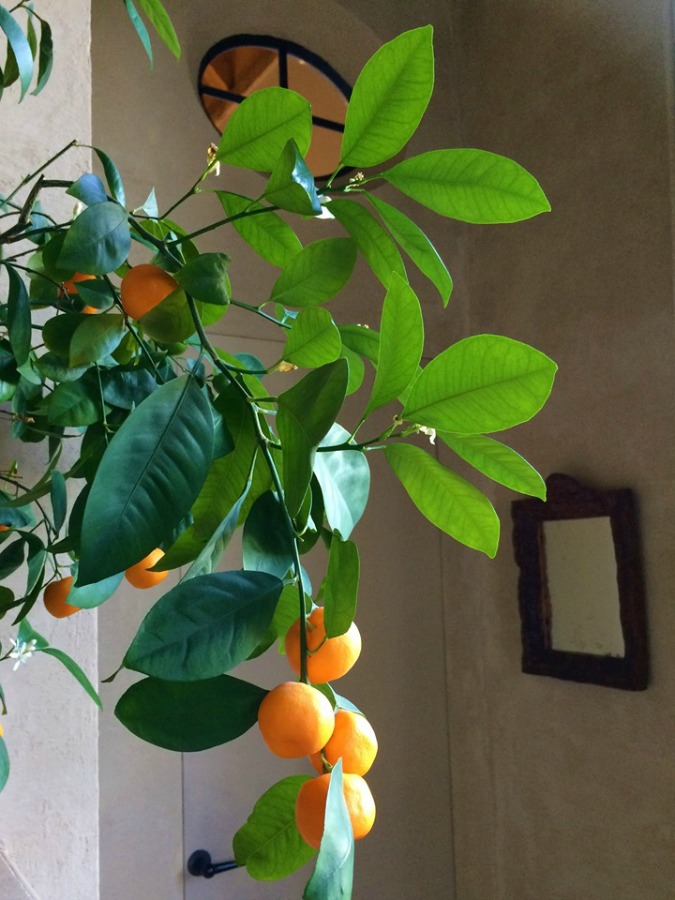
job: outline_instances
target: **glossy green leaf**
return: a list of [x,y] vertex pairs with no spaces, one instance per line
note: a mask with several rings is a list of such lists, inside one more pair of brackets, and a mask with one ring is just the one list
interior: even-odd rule
[[432,40],[433,28],[428,25],[401,34],[381,47],[366,64],[358,77],[353,89],[347,112],[341,152],[341,163],[348,166],[365,167],[376,165],[392,157],[402,149],[416,130],[428,104],[433,89],[434,65]]
[[204,482],[212,456],[213,440],[213,419],[205,394],[191,376],[184,376],[165,383],[136,408],[114,436],[98,468],[84,513],[78,586],[89,584],[124,570],[146,555],[168,537],[189,511]]
[[6,744],[4,738],[0,737],[0,793],[4,788],[9,778],[10,766],[10,762]]
[[424,275],[432,282],[437,289],[445,306],[447,306],[453,287],[452,279],[443,261],[429,239],[419,227],[403,213],[374,194],[368,193],[367,198],[380,215],[392,236]]
[[350,900],[352,892],[354,861],[354,841],[352,828],[343,792],[342,760],[339,759],[331,773],[325,812],[324,831],[314,872],[303,893],[303,900]]
[[368,359],[376,366],[379,360],[380,344],[380,335],[378,331],[373,329],[366,325],[340,325],[339,329],[344,345],[357,354]]
[[380,332],[380,351],[374,384],[365,415],[401,396],[417,375],[424,344],[424,322],[418,298],[408,283],[398,276],[394,275],[384,300]]
[[200,549],[198,554],[180,581],[184,581],[204,574],[210,574],[215,568],[217,563],[236,530],[239,520],[241,509],[245,501],[251,485],[252,479],[252,474],[242,494],[209,539],[205,542],[194,536],[194,527],[192,531],[191,539],[199,544]]
[[293,517],[298,512],[310,482],[314,457],[316,448],[334,423],[345,397],[348,375],[348,366],[343,357],[331,363],[309,372],[302,380],[278,397],[277,429],[283,446],[284,458],[283,481],[289,512]]
[[[314,472],[320,485],[324,501],[326,518],[330,526],[343,540],[347,540],[364,512],[368,498],[370,483],[370,471],[368,462],[364,453],[358,450],[317,451],[314,461]],[[349,438],[349,432],[336,423],[321,443],[322,447],[344,444]]]
[[282,355],[284,360],[304,368],[314,368],[332,362],[341,355],[342,341],[340,334],[329,312],[321,307],[308,307],[300,310],[287,335],[286,344]]
[[282,587],[282,581],[264,572],[233,571],[199,576],[179,584],[162,597],[145,617],[124,659],[126,667],[154,677],[175,681],[193,681],[211,678],[232,668],[245,660],[264,634],[272,618]]
[[465,339],[449,347],[427,365],[413,386],[403,412],[406,420],[441,430],[463,434],[492,432],[512,427],[530,419],[540,410],[550,393],[557,365],[542,353],[526,344],[498,335],[477,335]]
[[398,248],[387,232],[364,206],[354,200],[341,198],[332,200],[329,207],[330,211],[354,240],[373,272],[385,288],[389,287],[393,272],[405,279],[405,268]]
[[146,26],[139,14],[133,0],[123,0],[130,20],[152,65],[153,61],[153,55],[150,37]]
[[243,528],[243,564],[244,570],[266,572],[282,579],[294,565],[294,536],[290,529],[286,512],[275,493],[268,491],[257,498],[250,511]]
[[114,313],[106,313],[97,315],[88,315],[77,327],[73,333],[69,347],[69,359],[71,367],[83,366],[92,363],[105,357],[114,352],[127,332],[123,315]]
[[70,353],[70,343],[76,330],[82,322],[88,321],[90,317],[83,313],[68,313],[55,316],[44,323],[42,336],[46,348],[61,357],[68,360]]
[[36,96],[41,92],[49,79],[53,65],[53,41],[51,28],[44,18],[41,23],[38,63],[38,75],[36,87],[32,93]]
[[259,687],[226,674],[211,679],[193,682],[169,682],[148,677],[134,684],[122,695],[115,708],[115,715],[128,730],[143,740],[160,747],[179,752],[193,752],[209,749],[238,738],[257,722],[258,707],[268,692]]
[[91,173],[85,173],[72,184],[65,192],[74,197],[83,203],[88,206],[101,202],[108,201],[107,193],[102,181],[95,175]]
[[24,560],[25,550],[25,544],[22,538],[13,541],[0,552],[0,581],[4,580],[21,566]]
[[343,344],[340,354],[347,360],[349,368],[349,377],[347,389],[347,396],[353,394],[361,387],[365,374],[365,366],[363,361],[360,356]]
[[28,596],[41,584],[44,573],[46,558],[46,550],[40,538],[33,534],[26,534],[25,538],[27,549],[27,574],[25,595]]
[[118,368],[101,372],[103,395],[105,402],[122,409],[130,410],[137,406],[158,388],[158,383],[148,370],[137,367],[132,367],[128,369]]
[[404,160],[380,175],[406,195],[441,215],[466,222],[488,224],[520,221],[550,210],[550,205],[536,179],[517,163],[505,157],[483,150],[465,148],[430,151]]
[[182,288],[174,291],[142,317],[139,322],[144,332],[153,339],[165,344],[171,344],[185,340],[195,332],[195,325],[187,301],[185,293]]
[[256,880],[265,881],[278,880],[289,876],[313,857],[315,851],[307,845],[299,834],[295,821],[295,806],[300,787],[311,777],[307,775],[292,775],[275,784],[260,797],[247,821],[235,834],[233,840],[233,850],[238,865],[246,867],[249,875]]
[[23,31],[11,14],[4,7],[0,6],[0,29],[4,32],[13,55],[18,71],[21,88],[20,101],[23,99],[30,86],[34,71],[33,55],[27,38]]
[[356,261],[356,245],[351,238],[327,238],[309,244],[293,257],[282,272],[272,288],[270,299],[285,306],[296,307],[317,306],[333,298],[348,282]]
[[228,271],[230,259],[225,253],[203,253],[186,264],[179,272],[175,274],[175,278],[184,290],[198,300],[217,305],[228,305],[230,297],[230,285]]
[[76,586],[72,586],[67,598],[67,604],[83,609],[87,609],[96,608],[109,599],[115,592],[121,583],[125,573],[120,573],[107,577],[101,581],[80,587]]
[[89,274],[106,274],[114,270],[125,261],[129,253],[131,244],[129,224],[125,210],[116,202],[105,201],[86,208],[75,220],[67,232],[59,258],[59,264],[65,268]]
[[521,493],[536,497],[542,500],[546,500],[546,485],[540,474],[521,456],[517,452],[505,445],[484,435],[476,434],[459,435],[439,432],[438,437],[467,462],[483,474],[500,484]]
[[147,16],[161,40],[174,56],[179,60],[181,53],[181,48],[174,27],[166,10],[160,0],[139,0],[139,4]]
[[307,100],[299,94],[281,87],[268,87],[255,92],[248,97],[236,108],[227,125],[219,145],[217,158],[220,162],[264,172],[271,172],[289,140],[294,139],[302,156],[308,151],[311,135],[311,107]]
[[66,483],[63,475],[59,470],[54,469],[51,474],[51,485],[50,496],[53,514],[53,523],[55,531],[58,533],[65,521],[67,510],[67,504]]
[[231,223],[241,237],[265,260],[275,266],[285,266],[298,251],[302,249],[302,244],[292,228],[272,211],[250,215],[241,215],[245,212],[260,210],[265,208],[262,204],[237,194],[221,191],[215,191],[226,214],[231,217],[240,216]]
[[342,541],[335,534],[331,541],[327,573],[321,587],[321,591],[325,613],[324,621],[327,635],[329,638],[341,635],[347,631],[354,619],[357,605],[360,565],[357,545],[351,541]]
[[40,651],[57,659],[70,673],[79,683],[94,702],[100,707],[102,707],[101,701],[99,696],[86,674],[75,660],[59,649],[51,647],[45,647]]
[[492,558],[496,554],[499,538],[499,520],[490,502],[479,490],[456,474],[444,467],[435,459],[417,446],[402,443],[386,446],[385,453],[387,460],[417,508],[433,525],[458,541],[472,548],[480,550]]
[[102,416],[102,408],[98,384],[84,376],[75,382],[66,382],[58,384],[50,395],[47,416],[49,423],[53,425],[76,427],[91,425],[101,420]]
[[31,317],[29,296],[25,286],[18,272],[12,266],[7,266],[9,285],[9,291],[7,301],[7,327],[10,344],[18,366],[25,364],[29,357],[31,346]]
[[113,160],[103,151],[98,148],[93,148],[102,166],[108,185],[111,195],[121,206],[125,206],[125,192],[120,174]]
[[275,165],[262,198],[267,202],[282,209],[302,215],[310,216],[321,213],[321,206],[312,174],[305,162],[295,142],[291,139],[286,145]]

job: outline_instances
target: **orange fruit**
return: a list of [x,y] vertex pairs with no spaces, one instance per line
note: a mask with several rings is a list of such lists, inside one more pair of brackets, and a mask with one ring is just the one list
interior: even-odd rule
[[4,532],[5,531],[10,530],[10,526],[6,524],[0,524],[0,532]]
[[[320,684],[340,678],[350,670],[360,655],[362,643],[358,627],[353,622],[345,634],[332,638],[327,638],[324,625],[324,607],[316,607],[307,619],[307,634],[308,656],[307,665],[309,680],[314,683]],[[300,672],[300,619],[290,627],[285,640],[285,649],[291,667],[298,673]]]
[[[365,775],[372,766],[378,751],[378,742],[373,728],[364,716],[348,710],[338,710],[335,716],[335,727],[331,737],[323,749],[323,755],[332,767],[342,758],[344,772],[361,775]],[[310,756],[310,761],[318,773],[323,773],[323,762],[320,751]]]
[[264,741],[272,753],[284,758],[296,758],[314,753],[322,748],[331,736],[334,725],[334,717],[332,705],[326,697],[315,688],[302,682],[284,682],[271,690],[262,701],[258,713],[258,723]]
[[50,614],[57,618],[65,618],[77,612],[80,608],[67,604],[66,599],[72,586],[74,579],[71,575],[70,576],[50,582],[46,587],[43,595],[43,600],[45,607]]
[[135,587],[141,589],[148,589],[162,582],[168,576],[168,570],[155,572],[149,570],[165,555],[161,549],[157,548],[138,562],[127,569],[125,573],[126,580]]
[[[296,800],[295,815],[296,825],[305,842],[315,849],[319,848],[324,828],[325,811],[330,778],[328,773],[305,782],[300,789]],[[355,840],[359,840],[367,835],[373,826],[376,812],[375,803],[371,792],[365,780],[359,774],[345,773],[343,777],[343,791]]]
[[63,287],[66,292],[71,295],[75,295],[78,293],[76,285],[79,282],[95,279],[96,276],[89,274],[79,273],[75,273],[72,278],[68,279],[63,282]]
[[178,288],[178,284],[170,274],[153,264],[139,264],[130,269],[122,280],[120,289],[122,306],[127,315],[134,319],[140,318],[161,302]]

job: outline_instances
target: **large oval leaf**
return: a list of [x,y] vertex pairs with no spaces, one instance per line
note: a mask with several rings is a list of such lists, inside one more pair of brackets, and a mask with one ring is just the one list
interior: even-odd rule
[[286,306],[300,307],[317,306],[331,299],[344,287],[350,277],[356,261],[356,244],[349,238],[326,238],[308,245],[292,258],[273,286],[270,299]]
[[146,615],[124,659],[126,667],[154,677],[174,681],[193,681],[211,678],[227,671],[245,660],[256,646],[271,622],[283,585],[279,579],[265,572],[245,572],[235,571],[201,575],[179,584],[162,597]]
[[[317,452],[314,461],[314,472],[321,488],[325,509],[325,515],[330,526],[343,540],[347,540],[365,510],[370,486],[370,468],[365,454],[359,450],[348,450],[324,451]],[[328,447],[344,443],[349,440],[349,432],[335,423],[326,437],[321,443],[321,447]]]
[[492,432],[512,427],[530,419],[540,410],[550,393],[557,366],[549,357],[526,344],[499,335],[477,335],[460,341],[448,348],[428,364],[412,387],[403,412],[404,419],[440,430],[465,434]]
[[289,140],[294,139],[302,155],[307,153],[311,137],[311,107],[307,100],[299,94],[281,87],[270,87],[255,92],[245,99],[234,112],[223,134],[217,153],[217,159],[224,163],[270,173]]
[[399,250],[390,236],[366,208],[352,199],[340,198],[331,201],[329,210],[354,240],[373,272],[385,288],[389,287],[393,272],[405,279],[406,272]]
[[267,572],[282,579],[294,564],[294,536],[289,526],[287,515],[275,492],[269,491],[261,495],[252,506],[243,528],[242,543],[243,562],[245,570]]
[[283,353],[283,359],[300,367],[313,368],[332,362],[341,354],[342,344],[340,333],[329,312],[321,307],[308,307],[301,310],[291,326]]
[[433,28],[428,25],[404,33],[382,46],[365,65],[354,86],[347,112],[341,154],[341,164],[350,166],[365,167],[375,165],[392,157],[405,145],[417,128],[431,96],[434,78],[434,66],[432,40]]
[[300,788],[311,777],[307,775],[292,775],[275,784],[260,797],[247,821],[233,836],[233,849],[238,866],[246,866],[249,875],[256,880],[266,881],[282,879],[290,875],[313,857],[315,851],[307,845],[300,835],[295,822],[295,805]]
[[130,250],[130,229],[125,210],[119,204],[112,201],[105,201],[86,208],[74,221],[66,235],[58,261],[59,266],[70,270],[88,274],[107,274],[120,266],[126,259]]
[[440,432],[438,436],[463,459],[479,471],[496,482],[516,491],[546,500],[546,485],[540,474],[521,456],[514,450],[498,441],[481,434],[456,435]]
[[385,449],[386,458],[417,508],[433,525],[465,545],[482,551],[492,558],[496,554],[499,538],[500,523],[496,513],[490,502],[479,490],[456,474],[445,468],[421,448],[408,444],[393,444]]
[[124,570],[142,558],[169,537],[191,507],[205,479],[211,459],[213,446],[213,419],[207,398],[193,378],[184,375],[161,386],[137,407],[113,438],[100,463],[84,512],[78,586],[98,581]]
[[237,194],[221,191],[215,191],[227,215],[233,218],[232,225],[246,242],[264,259],[273,265],[283,267],[303,247],[290,225],[272,211],[251,215],[242,215],[246,212],[260,210],[265,208],[258,202]]
[[537,180],[514,161],[500,155],[477,149],[463,148],[430,151],[405,160],[379,175],[411,198],[444,216],[471,223],[490,224],[520,221],[550,210],[550,206]]
[[122,695],[115,708],[115,714],[126,728],[141,739],[160,747],[180,752],[191,752],[209,749],[238,738],[257,722],[258,708],[267,691],[255,685],[227,675],[196,682],[169,682],[151,678],[144,679],[134,684]]

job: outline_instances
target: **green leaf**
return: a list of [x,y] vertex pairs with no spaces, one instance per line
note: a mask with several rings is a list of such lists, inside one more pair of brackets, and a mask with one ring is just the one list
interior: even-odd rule
[[[285,266],[303,246],[291,226],[273,212],[268,211],[252,215],[242,216],[231,223],[241,237],[265,260],[275,266]],[[215,191],[227,216],[238,216],[246,211],[253,211],[265,209],[262,204],[237,194],[221,191]]]
[[479,490],[456,474],[445,468],[432,457],[419,447],[402,443],[388,446],[385,450],[387,460],[417,508],[432,524],[461,543],[485,553],[492,559],[496,554],[499,538],[499,520],[490,502]]
[[124,576],[122,572],[108,577],[99,582],[86,585],[81,587],[72,586],[67,598],[67,604],[83,609],[89,609],[98,607],[112,596],[119,586]]
[[487,151],[465,148],[430,151],[407,159],[379,175],[408,196],[441,215],[462,221],[483,224],[506,223],[524,220],[550,210],[550,205],[537,181],[522,166],[507,158]]
[[203,253],[186,264],[174,277],[184,290],[198,300],[217,305],[228,305],[230,298],[230,284],[228,270],[230,259],[225,253]]
[[416,130],[429,102],[434,84],[434,65],[432,39],[433,29],[428,25],[404,33],[382,46],[365,65],[354,86],[347,111],[341,153],[341,164],[356,167],[367,167],[376,165],[392,157],[402,149]]
[[257,721],[258,707],[268,692],[257,686],[227,675],[221,675],[211,679],[193,682],[169,682],[151,678],[144,679],[134,684],[122,695],[115,708],[115,715],[128,730],[143,740],[160,747],[179,752],[193,752],[209,749],[240,737]]
[[136,367],[126,369],[119,368],[101,372],[104,402],[122,409],[131,410],[138,405],[157,389],[158,385],[155,379],[148,370]]
[[377,367],[380,349],[380,337],[379,332],[365,325],[347,325],[338,327],[343,341],[343,345],[359,355],[368,359]]
[[354,858],[354,841],[352,828],[343,792],[342,760],[340,758],[331,773],[325,812],[324,831],[314,873],[305,888],[302,900],[350,900],[352,893]]
[[311,778],[307,775],[294,775],[283,779],[265,792],[256,803],[247,821],[235,834],[233,840],[233,850],[238,865],[246,866],[249,876],[260,881],[269,881],[281,879],[289,876],[313,857],[315,851],[307,845],[299,834],[295,821],[295,806],[300,787]]
[[4,7],[0,6],[0,28],[4,32],[18,69],[21,88],[20,101],[24,98],[33,77],[34,69],[33,57],[29,43],[21,28],[9,12]]
[[309,244],[292,258],[280,275],[272,289],[270,299],[286,306],[296,307],[317,306],[331,299],[344,287],[349,280],[356,261],[356,246],[352,239],[346,238],[327,238]]
[[29,297],[23,281],[17,271],[12,266],[7,266],[9,281],[9,291],[7,301],[7,327],[10,344],[18,366],[24,365],[28,360],[31,348],[31,317]]
[[46,557],[46,550],[41,540],[34,534],[25,535],[26,544],[28,549],[27,560],[27,579],[25,595],[30,596],[35,589],[41,584],[44,572]]
[[327,574],[321,586],[321,592],[324,601],[326,634],[330,638],[345,634],[354,620],[357,602],[360,567],[357,545],[351,541],[342,541],[334,535],[331,541]]
[[314,368],[332,362],[341,355],[342,341],[340,334],[329,312],[322,308],[308,307],[300,310],[288,333],[284,350],[282,355],[284,360],[304,368]]
[[185,581],[203,574],[210,574],[215,567],[222,554],[232,537],[237,527],[241,510],[249,491],[252,480],[252,474],[242,494],[206,543],[193,537],[193,541],[198,541],[200,549],[198,554],[181,580]]
[[59,470],[54,469],[51,474],[51,487],[50,496],[53,513],[53,523],[55,531],[58,533],[64,523],[67,511],[67,506],[66,483],[63,475]]
[[407,282],[394,274],[383,305],[380,335],[380,350],[375,380],[365,415],[395,399],[405,392],[417,374],[424,344],[424,322],[418,298]]
[[294,139],[301,154],[306,154],[311,138],[311,107],[307,100],[299,94],[281,87],[269,87],[255,92],[245,99],[233,113],[222,136],[216,158],[224,163],[264,172],[271,172],[289,140]]
[[421,229],[401,211],[372,194],[368,193],[366,197],[379,213],[390,233],[418,268],[436,286],[445,307],[447,306],[453,287],[452,279],[443,261],[433,245]]
[[521,493],[536,497],[542,500],[546,500],[546,485],[540,474],[521,456],[515,451],[502,443],[481,434],[458,435],[441,432],[437,436],[467,462],[479,471],[496,482]]
[[[330,526],[342,540],[347,540],[365,510],[370,486],[370,471],[368,462],[364,453],[358,450],[317,451],[314,462],[314,472],[320,485],[325,506],[325,515]],[[321,443],[322,447],[342,444],[349,440],[349,432],[336,423]]]
[[294,536],[290,530],[286,512],[275,493],[268,491],[261,495],[252,506],[243,528],[243,566],[245,570],[265,572],[282,579],[293,566],[294,558],[293,542]]
[[0,581],[4,580],[21,566],[24,560],[25,546],[23,539],[17,539],[0,552]]
[[210,678],[227,671],[245,660],[263,635],[271,621],[282,587],[282,581],[264,572],[235,572],[214,573],[200,576],[181,583],[164,595],[146,615],[124,659],[126,667],[154,677],[175,681],[192,681]]
[[126,212],[117,202],[105,201],[86,208],[74,221],[66,235],[59,259],[59,266],[88,274],[107,274],[120,266],[126,259],[129,253],[131,243],[129,225]]
[[0,793],[4,788],[9,778],[10,766],[9,756],[4,738],[0,737]]
[[114,352],[127,332],[123,315],[111,314],[88,315],[77,327],[73,333],[69,348],[69,361],[72,368],[86,365],[102,359]]
[[395,244],[388,234],[367,209],[353,199],[333,199],[329,206],[330,211],[354,240],[373,272],[385,288],[389,287],[393,272],[406,279],[405,268],[399,252]]
[[101,461],[85,508],[78,585],[89,584],[124,570],[146,555],[170,535],[188,512],[204,482],[212,456],[213,440],[213,419],[206,396],[192,377],[183,375],[161,386],[135,409],[112,439]]
[[347,391],[348,396],[354,393],[361,387],[365,374],[365,366],[360,356],[343,344],[340,355],[347,360],[349,368],[349,377]]
[[42,652],[55,658],[63,664],[65,668],[69,671],[95,703],[102,708],[100,697],[84,672],[78,664],[70,657],[62,651],[52,647],[44,647],[41,652]]
[[293,517],[297,514],[311,479],[312,467],[316,448],[334,423],[345,397],[348,375],[348,365],[342,357],[331,363],[309,372],[302,380],[278,397],[277,427],[283,447],[284,461],[283,480],[289,512]]
[[306,164],[294,140],[289,140],[274,167],[263,196],[267,202],[282,209],[302,215],[310,216],[322,212],[313,176]]
[[174,27],[166,10],[160,0],[139,0],[140,5],[150,21],[161,40],[174,56],[179,60],[181,53],[181,48]]
[[152,65],[153,63],[153,56],[150,38],[147,28],[141,18],[135,5],[132,0],[124,0],[125,6],[130,20]]
[[49,396],[49,403],[47,413],[48,420],[52,425],[79,427],[94,424],[102,419],[102,406],[97,384],[84,376],[75,382],[66,382],[58,384]]
[[68,313],[55,316],[44,323],[42,335],[45,346],[51,351],[61,357],[68,358],[70,351],[70,343],[76,330],[82,322],[88,321],[90,317],[83,313]]
[[67,194],[74,197],[83,203],[88,206],[101,202],[106,202],[108,198],[103,182],[95,175],[91,173],[85,173],[66,190]]
[[413,385],[402,414],[406,420],[441,430],[463,434],[492,432],[512,427],[530,419],[541,409],[550,393],[557,365],[542,353],[526,344],[498,335],[477,335],[465,339],[449,347],[427,365]]
[[103,151],[97,148],[93,148],[101,163],[108,185],[110,192],[113,197],[121,206],[125,206],[125,194],[121,177],[115,164],[111,158]]
[[36,87],[32,93],[35,97],[40,93],[49,80],[53,65],[53,41],[51,28],[44,18],[41,22],[38,67],[38,77]]

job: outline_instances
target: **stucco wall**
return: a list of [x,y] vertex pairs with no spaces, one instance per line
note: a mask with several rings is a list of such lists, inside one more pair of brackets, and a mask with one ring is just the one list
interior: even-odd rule
[[[0,675],[10,713],[3,721],[12,769],[9,784],[0,797],[0,843],[16,871],[40,900],[94,900],[98,891],[98,831],[97,714],[93,703],[55,659],[37,656],[15,673],[6,662]],[[75,137],[88,144],[91,135],[90,42],[89,0],[43,0],[36,5],[53,27],[56,61],[50,82],[39,97],[27,96],[21,105],[17,104],[16,88],[9,89],[0,104],[0,190],[6,190]],[[75,657],[93,681],[97,682],[97,629],[95,612],[84,612],[62,622],[50,618],[38,603],[30,617],[31,624],[57,647]],[[23,477],[29,485],[45,461],[46,448],[34,445],[11,445],[3,428],[0,444],[0,466],[4,469],[18,456]],[[75,177],[89,167],[89,150],[78,149],[54,165],[53,177]],[[9,614],[0,623],[0,639],[6,648],[14,631]],[[71,213],[73,205],[71,200],[54,208],[65,217]],[[15,900],[11,893],[3,894],[3,900]],[[16,898],[26,896],[17,889]]]

